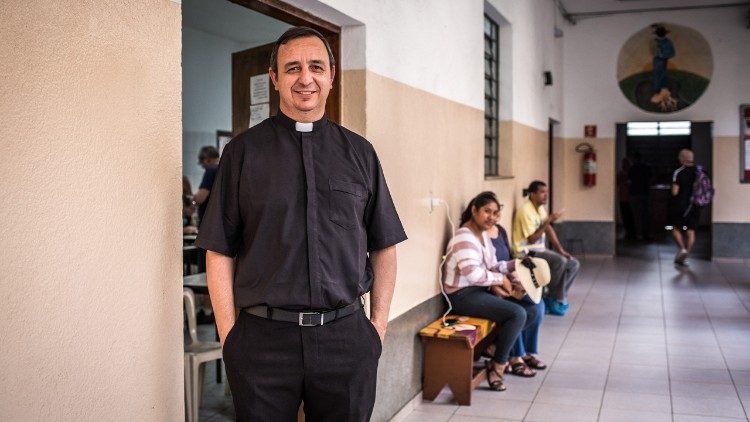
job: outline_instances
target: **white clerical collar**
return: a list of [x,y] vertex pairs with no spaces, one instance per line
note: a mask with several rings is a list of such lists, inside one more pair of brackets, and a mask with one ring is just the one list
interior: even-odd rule
[[308,123],[295,122],[295,127],[296,131],[301,132],[312,132],[313,128],[313,124],[312,122]]

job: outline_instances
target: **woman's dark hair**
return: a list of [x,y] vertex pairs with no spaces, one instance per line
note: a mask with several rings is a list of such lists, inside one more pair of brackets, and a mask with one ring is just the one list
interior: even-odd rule
[[489,191],[484,191],[479,194],[470,201],[466,209],[462,212],[459,226],[461,226],[471,219],[472,213],[472,208],[475,207],[479,209],[491,202],[494,202],[499,207],[500,205],[494,193]]
[[316,30],[308,27],[299,26],[291,28],[282,34],[276,41],[270,56],[270,66],[274,73],[278,72],[277,56],[279,47],[294,39],[308,37],[316,37],[322,41],[327,51],[331,69],[335,66],[335,59],[330,44],[322,34]]
[[531,182],[528,188],[524,189],[523,190],[522,195],[525,197],[529,195],[530,193],[534,193],[538,191],[540,187],[543,187],[547,185],[543,182],[538,180],[534,180],[536,181]]

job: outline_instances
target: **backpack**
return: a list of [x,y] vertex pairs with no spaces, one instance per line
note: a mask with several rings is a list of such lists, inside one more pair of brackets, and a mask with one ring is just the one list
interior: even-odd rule
[[691,203],[697,206],[705,206],[711,204],[714,193],[714,190],[711,181],[701,166],[696,166],[696,178],[693,186],[693,190],[691,198]]

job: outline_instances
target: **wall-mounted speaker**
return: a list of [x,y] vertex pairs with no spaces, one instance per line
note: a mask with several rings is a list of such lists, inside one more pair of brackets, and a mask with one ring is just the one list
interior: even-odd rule
[[544,79],[544,84],[550,86],[548,85],[553,85],[552,71],[546,71],[543,73]]

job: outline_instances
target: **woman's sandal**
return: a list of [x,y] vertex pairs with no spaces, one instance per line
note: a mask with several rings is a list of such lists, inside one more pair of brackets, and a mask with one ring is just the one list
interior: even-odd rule
[[542,361],[532,355],[527,355],[522,358],[524,362],[528,367],[539,370],[543,370],[547,368],[547,365]]
[[536,375],[536,371],[528,366],[523,360],[515,362],[511,362],[506,366],[505,371],[507,373],[523,377],[533,377]]
[[[486,375],[489,386],[490,389],[494,391],[505,391],[506,389],[503,383],[503,378],[502,374],[495,369],[493,361],[489,360],[486,363]],[[497,375],[498,379],[494,381],[491,381],[491,374]]]

